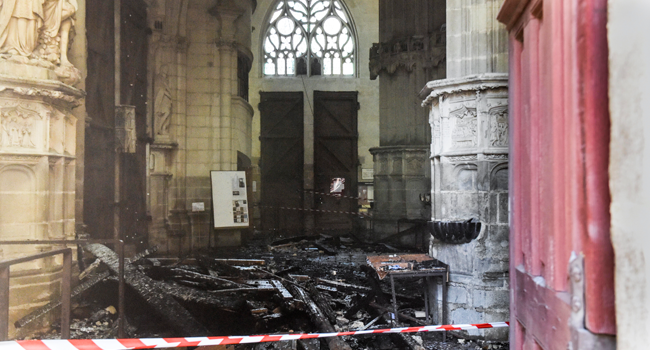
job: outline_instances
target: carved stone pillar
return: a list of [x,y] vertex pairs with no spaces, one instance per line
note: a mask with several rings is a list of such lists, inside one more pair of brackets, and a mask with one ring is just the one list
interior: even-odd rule
[[[19,64],[0,59],[0,70],[29,73],[29,78],[0,76],[0,240],[46,240],[75,239],[75,199],[76,119],[71,110],[79,105],[83,92],[51,78],[56,77],[49,69]],[[48,302],[51,295],[58,291],[58,276],[61,266],[52,258],[12,267],[10,320],[15,320],[35,308]],[[3,246],[3,259],[23,256],[53,249],[52,245]]]
[[[450,265],[449,297],[447,306],[450,318],[456,322],[489,322],[508,319],[508,257],[509,253],[508,194],[508,74],[493,73],[462,78],[441,80],[428,83],[424,91],[427,96],[423,104],[430,107],[430,122],[432,133],[431,157],[432,187],[432,221],[465,221],[473,218],[480,221],[483,227],[478,237],[469,243],[459,244],[434,238],[430,247],[430,255]],[[490,338],[503,338],[506,333],[496,331],[488,334]]]
[[[71,111],[81,103],[85,93],[71,86],[81,81],[80,71],[69,62],[67,52],[73,36],[77,1],[37,1],[4,2],[0,19],[0,31],[6,34],[0,41],[0,240],[48,240],[73,239],[75,235],[75,211],[77,119]],[[10,287],[10,336],[14,336],[13,321],[50,301],[51,296],[59,292],[60,263],[53,257],[11,267]],[[3,259],[24,256],[53,249],[52,245],[3,246]]]

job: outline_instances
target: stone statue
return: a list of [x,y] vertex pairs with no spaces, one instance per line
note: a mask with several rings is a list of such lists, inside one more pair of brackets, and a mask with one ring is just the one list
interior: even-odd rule
[[39,40],[40,44],[39,55],[47,60],[56,64],[59,63],[63,66],[72,66],[68,59],[67,52],[71,33],[73,33],[74,27],[75,16],[78,6],[76,0],[44,0],[43,5],[44,21]]
[[29,57],[33,54],[38,42],[38,34],[44,20],[44,14],[42,4],[43,0],[0,0],[0,53]]
[[169,134],[169,129],[171,118],[173,102],[168,80],[167,65],[160,68],[160,73],[156,79],[154,89],[155,93],[154,106],[154,118],[156,134],[159,135],[165,135]]

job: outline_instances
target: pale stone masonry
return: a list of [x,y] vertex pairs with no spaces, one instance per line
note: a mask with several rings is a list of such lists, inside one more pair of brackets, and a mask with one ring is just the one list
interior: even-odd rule
[[[83,111],[72,112],[82,103],[85,93],[74,85],[80,84],[82,73],[67,60],[69,33],[75,29],[71,17],[84,6],[76,7],[66,2],[64,11],[58,13],[49,7],[42,9],[45,22],[35,19],[24,19],[28,28],[34,29],[34,35],[16,35],[18,24],[14,17],[0,19],[5,26],[1,31],[10,33],[0,45],[0,117],[0,240],[58,240],[75,238],[76,189],[77,185],[77,129],[83,127]],[[10,285],[10,320],[14,320],[34,309],[47,303],[60,289],[61,258],[53,257],[11,267]],[[54,249],[53,245],[23,245],[19,246],[0,246],[0,260],[33,254]],[[74,64],[85,61],[85,52],[75,50],[70,56]],[[85,25],[80,22],[75,30],[83,30]],[[14,334],[13,325],[10,321],[10,334]],[[76,17],[83,20],[85,14],[81,13]],[[84,43],[82,38],[75,48]],[[64,44],[56,44],[62,40]]]
[[[148,209],[152,217],[149,229],[149,244],[160,246],[166,252],[204,248],[209,244],[211,191],[209,176],[210,170],[237,170],[238,153],[251,157],[252,120],[253,109],[246,99],[239,96],[238,81],[238,59],[245,61],[250,69],[253,58],[250,48],[250,28],[253,1],[221,1],[216,5],[212,2],[200,1],[155,3],[150,9],[150,28],[156,28],[156,21],[165,25],[159,30],[154,30],[149,47],[149,65],[150,73],[149,100],[155,102],[148,104],[154,131],[148,159]],[[240,234],[237,230],[215,234],[216,245],[238,245]],[[205,202],[206,212],[191,212],[192,202]],[[170,127],[166,129],[157,124],[162,122],[171,104]]]
[[[482,230],[477,238],[468,243],[460,244],[433,239],[430,246],[430,255],[450,265],[448,308],[449,323],[462,323],[502,321],[509,319],[509,257],[508,170],[508,55],[506,30],[495,18],[502,0],[484,0],[478,1],[452,0],[447,2],[447,79],[428,82],[420,96],[424,99],[423,106],[430,108],[431,152],[432,221],[463,221],[474,219],[482,222]],[[482,332],[477,331],[469,333],[495,339],[507,339],[507,332],[499,329]]]

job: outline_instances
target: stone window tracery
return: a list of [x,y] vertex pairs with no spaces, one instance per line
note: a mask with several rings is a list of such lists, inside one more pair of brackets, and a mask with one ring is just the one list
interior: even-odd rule
[[264,76],[324,75],[331,76],[351,76],[355,74],[355,67],[356,49],[354,31],[349,14],[340,0],[283,0],[277,2],[272,11],[271,15],[263,42],[263,51],[264,55],[263,72]]

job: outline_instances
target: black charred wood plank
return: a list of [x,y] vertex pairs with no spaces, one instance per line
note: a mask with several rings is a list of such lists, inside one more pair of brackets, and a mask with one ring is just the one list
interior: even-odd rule
[[336,324],[337,319],[336,316],[330,305],[330,302],[324,293],[319,292],[312,283],[309,283],[307,289],[311,296],[314,301],[325,315],[331,324]]
[[[305,307],[312,321],[317,328],[319,332],[326,333],[332,333],[336,332],[334,328],[325,315],[315,302],[311,299],[309,295],[302,287],[295,285],[289,285],[287,286],[296,297],[301,299],[305,303]],[[326,339],[330,350],[351,350],[351,347],[340,338],[338,337],[331,337]]]
[[[130,264],[125,262],[125,283],[131,287],[151,306],[153,311],[165,322],[174,328],[183,335],[205,335],[208,333],[206,328],[200,323],[177,301],[169,295],[169,291],[161,287],[162,282],[157,282],[137,270]],[[118,269],[119,258],[116,253],[107,247],[101,244],[89,244],[84,247],[84,250],[90,253],[107,265],[112,272],[118,274]]]

